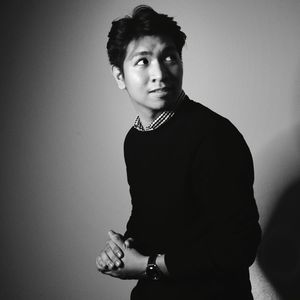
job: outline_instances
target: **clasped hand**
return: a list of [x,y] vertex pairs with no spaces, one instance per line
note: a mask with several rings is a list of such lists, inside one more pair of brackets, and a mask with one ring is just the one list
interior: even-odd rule
[[130,238],[126,240],[124,238],[121,234],[116,233],[113,231],[109,231],[108,234],[110,239],[106,242],[106,246],[99,255],[96,260],[96,265],[99,271],[104,274],[122,279],[139,279],[145,276],[144,274],[147,264],[148,257],[141,254],[135,249],[131,247],[134,240]]

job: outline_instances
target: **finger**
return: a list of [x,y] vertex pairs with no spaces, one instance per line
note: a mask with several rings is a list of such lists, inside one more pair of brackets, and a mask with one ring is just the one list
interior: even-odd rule
[[113,269],[114,265],[114,263],[109,257],[106,252],[106,247],[105,250],[101,252],[100,256],[103,262],[109,270]]
[[121,248],[111,240],[110,240],[107,242],[113,252],[118,258],[122,258],[124,255],[124,254]]
[[124,243],[123,244],[123,239],[122,235],[119,234],[111,230],[108,233],[109,236],[112,241],[121,248],[123,247]]
[[105,250],[106,253],[109,258],[117,268],[121,266],[121,261],[115,254],[109,245],[108,243],[107,246]]
[[129,239],[125,240],[124,244],[126,248],[131,248],[133,244],[134,240],[133,238],[127,238]]
[[114,277],[119,277],[118,273],[115,272],[117,271],[112,270],[101,272],[104,273],[106,275],[108,275]]
[[105,271],[107,267],[103,261],[102,260],[100,256],[99,255],[96,259],[96,265],[98,270],[102,272],[103,271]]

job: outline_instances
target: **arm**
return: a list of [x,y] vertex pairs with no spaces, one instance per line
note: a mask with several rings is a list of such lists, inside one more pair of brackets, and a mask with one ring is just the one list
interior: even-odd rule
[[[122,279],[138,279],[146,277],[145,272],[146,268],[149,257],[141,254],[135,249],[130,247],[131,239],[124,240],[123,236],[112,231],[110,231],[109,234],[110,239],[107,244],[105,248],[96,259],[96,263],[98,270],[105,274]],[[168,276],[168,272],[164,260],[164,255],[160,255],[162,256],[157,257],[156,263],[164,275],[164,276]],[[120,259],[122,255],[122,263]]]
[[[195,199],[194,205],[191,209],[191,214],[196,211],[201,212],[200,216],[194,219],[192,228],[185,228],[178,235],[180,242],[175,238],[173,246],[168,249],[164,255],[158,258],[157,264],[164,273],[173,277],[206,277],[210,275],[235,273],[247,269],[254,261],[258,244],[260,240],[260,228],[258,224],[258,215],[253,193],[253,167],[251,155],[245,142],[240,134],[227,124],[224,129],[212,132],[203,139],[195,156],[191,172],[191,193]],[[135,255],[131,256],[133,260],[127,259],[124,263],[125,268],[134,265]],[[143,257],[143,263],[138,266],[139,274],[145,270],[147,258]],[[125,274],[112,273],[107,275],[120,277]],[[132,233],[129,229],[127,237]],[[190,255],[186,255],[187,251]]]
[[[194,160],[191,176],[192,180],[191,187],[195,200],[195,207],[192,208],[200,214],[194,221],[193,227],[181,235],[183,238],[182,242],[168,250],[165,256],[165,261],[171,277],[206,277],[210,275],[235,273],[247,269],[254,261],[261,233],[258,221],[258,214],[253,194],[253,167],[251,154],[241,135],[227,122],[222,128],[210,133],[202,140]],[[192,253],[193,259],[180,259],[186,251],[186,245],[188,245],[189,253]]]

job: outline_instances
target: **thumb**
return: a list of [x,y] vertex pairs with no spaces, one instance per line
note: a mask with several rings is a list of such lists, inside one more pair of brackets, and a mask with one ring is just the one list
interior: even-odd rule
[[129,238],[125,240],[124,244],[126,248],[131,248],[133,244],[134,240],[133,238]]
[[110,238],[117,246],[122,247],[124,246],[123,236],[121,234],[117,233],[112,230],[111,229],[108,233],[108,234]]

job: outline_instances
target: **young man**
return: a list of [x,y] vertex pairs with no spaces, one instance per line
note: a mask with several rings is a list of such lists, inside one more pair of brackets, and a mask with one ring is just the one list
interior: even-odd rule
[[125,235],[109,232],[109,241],[96,260],[98,269],[104,274],[123,279],[138,279],[138,283],[132,292],[131,299],[240,299],[253,299],[249,277],[249,267],[254,261],[261,234],[258,222],[258,213],[253,194],[253,165],[250,152],[241,134],[229,121],[200,104],[189,99],[182,90],[182,82],[183,70],[181,53],[186,37],[174,20],[166,15],[158,13],[148,6],[140,6],[135,8],[132,15],[113,22],[107,45],[108,53],[114,77],[120,89],[126,90],[138,115],[133,127],[129,130],[124,143],[124,149],[128,180],[132,202],[132,210]]

